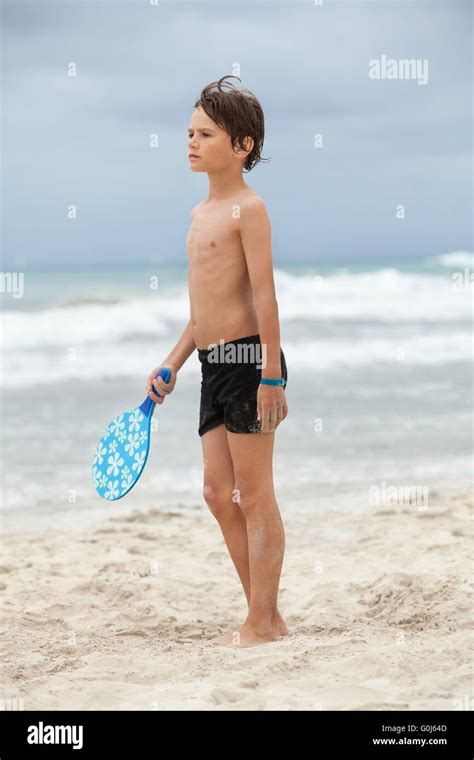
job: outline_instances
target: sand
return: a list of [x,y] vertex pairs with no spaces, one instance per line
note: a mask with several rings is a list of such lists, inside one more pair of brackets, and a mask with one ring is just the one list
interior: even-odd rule
[[469,494],[431,494],[429,508],[420,511],[416,506],[374,508],[365,514],[336,513],[319,516],[308,506],[308,516],[293,517],[282,507],[287,539],[279,605],[291,632],[287,637],[259,647],[236,649],[209,643],[214,636],[236,628],[246,616],[245,599],[218,526],[205,505],[190,509],[135,509],[124,517],[112,516],[94,528],[78,532],[51,531],[46,534],[20,534],[3,538],[0,577],[2,608],[2,700],[16,701],[23,709],[244,710],[359,710],[472,709],[470,617],[472,604],[470,545],[471,503]]

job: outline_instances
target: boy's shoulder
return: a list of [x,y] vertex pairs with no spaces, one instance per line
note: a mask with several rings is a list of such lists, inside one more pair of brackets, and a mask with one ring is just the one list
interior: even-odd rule
[[192,219],[195,213],[204,203],[204,201],[201,201],[201,202],[192,207],[191,210],[190,214],[191,218]]
[[241,224],[245,219],[251,224],[258,224],[266,222],[269,222],[269,217],[265,203],[261,197],[256,193],[253,189],[251,193],[247,193],[239,200],[240,214],[240,218]]
[[250,189],[250,191],[243,194],[240,200],[240,205],[248,209],[262,210],[266,209],[265,203],[261,197],[254,190]]

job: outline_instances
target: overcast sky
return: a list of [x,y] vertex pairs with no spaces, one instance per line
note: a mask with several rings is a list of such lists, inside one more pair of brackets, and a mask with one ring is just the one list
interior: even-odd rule
[[[208,176],[190,172],[187,156],[187,129],[195,100],[204,85],[239,68],[243,85],[257,94],[266,115],[266,137],[263,155],[272,159],[244,177],[265,201],[272,221],[274,261],[433,255],[453,250],[471,250],[472,91],[470,2],[322,2],[214,2],[129,2],[82,0],[47,2],[2,2],[3,54],[3,268],[8,263],[95,261],[184,261],[190,208],[208,195]],[[418,84],[416,79],[369,79],[369,59],[396,58],[428,60],[428,84]],[[405,220],[396,219],[397,204],[405,205]],[[77,206],[77,220],[66,217],[70,204]],[[159,148],[150,148],[150,134],[159,134]],[[68,76],[68,64],[77,65],[77,77]],[[314,147],[314,135],[321,133],[322,148]]]

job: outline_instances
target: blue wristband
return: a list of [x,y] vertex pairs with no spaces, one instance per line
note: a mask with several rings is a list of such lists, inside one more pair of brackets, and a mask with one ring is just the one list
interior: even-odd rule
[[284,385],[286,381],[285,380],[284,378],[275,379],[269,378],[261,378],[260,383],[260,384],[269,385],[275,386]]

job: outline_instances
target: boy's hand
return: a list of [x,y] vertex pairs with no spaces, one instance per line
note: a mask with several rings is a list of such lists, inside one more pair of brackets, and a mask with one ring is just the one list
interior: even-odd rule
[[261,432],[273,432],[286,417],[288,413],[288,408],[285,393],[282,386],[273,386],[260,384],[258,389],[257,400],[257,405],[258,419],[261,423]]
[[[162,404],[165,400],[165,396],[173,391],[176,383],[177,375],[177,371],[174,367],[167,363],[157,366],[150,374],[147,379],[146,385],[146,389],[149,397],[158,404]],[[165,383],[162,377],[155,378],[161,369],[166,367],[172,372],[169,382]],[[155,390],[161,395],[157,396],[154,391]]]

